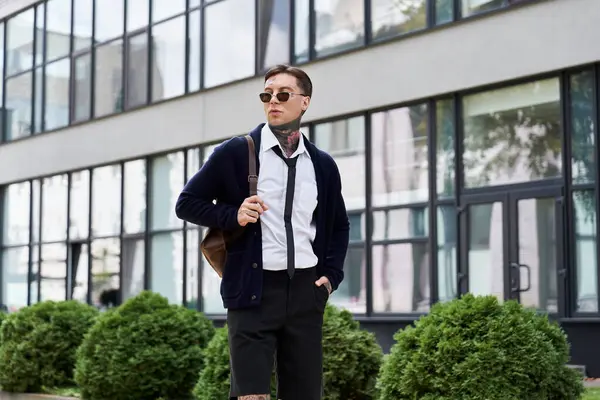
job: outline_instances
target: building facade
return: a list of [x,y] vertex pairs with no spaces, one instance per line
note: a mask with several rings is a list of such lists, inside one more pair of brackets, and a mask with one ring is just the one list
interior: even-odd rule
[[392,334],[427,312],[433,304],[470,292],[517,300],[559,321],[571,338],[573,363],[585,365],[590,375],[600,376],[600,352],[593,338],[600,335],[598,244],[598,133],[600,102],[600,49],[593,38],[600,34],[600,11],[595,0],[46,0],[0,0],[1,125],[0,164],[0,297],[10,311],[43,300],[75,299],[97,305],[118,303],[148,288],[223,322],[219,279],[198,252],[203,229],[176,219],[174,204],[185,182],[199,169],[217,143],[235,135],[242,135],[264,120],[258,95],[262,87],[261,73],[279,62],[305,67],[315,86],[311,108],[304,118],[304,132],[338,162],[351,225],[351,242],[345,266],[346,278],[330,301],[353,312],[366,328],[375,331],[385,350],[392,344]]

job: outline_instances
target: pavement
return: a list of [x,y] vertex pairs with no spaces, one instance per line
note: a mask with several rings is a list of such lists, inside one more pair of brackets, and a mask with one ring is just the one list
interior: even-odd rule
[[80,400],[73,397],[56,396],[52,395],[32,394],[24,394],[16,393],[0,392],[0,400],[74,400],[72,399]]

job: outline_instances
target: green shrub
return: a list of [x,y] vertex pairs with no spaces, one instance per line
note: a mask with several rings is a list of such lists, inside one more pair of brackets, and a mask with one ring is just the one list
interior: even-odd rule
[[[323,337],[324,364],[323,368],[324,380],[324,400],[369,400],[375,398],[375,389],[376,379],[383,357],[381,349],[377,343],[373,334],[360,329],[358,322],[354,321],[351,314],[347,311],[342,311],[329,304],[324,314]],[[199,400],[228,400],[230,378],[227,328],[221,328],[209,345],[206,350],[207,367],[201,373],[195,392]],[[276,399],[276,380],[272,379],[272,398]]]
[[170,305],[165,297],[145,290],[137,296],[130,299],[118,308],[112,309],[100,315],[95,325],[90,329],[77,353],[75,380],[81,389],[82,397],[88,400],[154,400],[162,397],[168,399],[184,399],[190,396],[203,364],[203,350],[214,334],[214,326],[202,313],[177,305]]
[[96,309],[88,305],[73,301],[54,302],[46,301],[22,309],[7,316],[1,328],[2,346],[0,350],[0,385],[5,390],[15,392],[38,392],[44,387],[61,387],[73,384],[73,373],[76,351],[86,333],[93,324],[98,313]]
[[421,318],[416,324],[396,333],[394,337],[396,341],[382,367],[378,383],[381,399],[464,400],[483,400],[487,399],[510,400],[572,400],[580,398],[583,388],[581,376],[566,366],[569,356],[569,346],[565,335],[559,327],[547,318],[512,301],[500,305],[494,296],[476,297],[470,294],[451,302],[436,304],[428,315]]

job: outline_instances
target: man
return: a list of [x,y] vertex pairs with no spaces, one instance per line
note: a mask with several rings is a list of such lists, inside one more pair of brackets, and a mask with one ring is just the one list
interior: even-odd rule
[[312,92],[312,81],[302,69],[279,64],[266,73],[263,92],[259,94],[268,123],[259,125],[250,134],[254,141],[258,174],[258,195],[249,197],[248,170],[248,145],[244,137],[233,138],[218,146],[205,164],[185,186],[177,202],[176,211],[178,217],[194,224],[228,230],[244,229],[241,236],[228,246],[226,264],[221,285],[223,304],[228,309],[227,318],[231,363],[231,397],[243,400],[269,399],[271,375],[275,364],[278,378],[278,398],[284,400],[319,400],[322,395],[322,331],[323,313],[329,296],[343,280],[343,267],[349,240],[349,222],[342,196],[339,170],[331,157],[311,144],[300,131],[300,122],[310,103]]

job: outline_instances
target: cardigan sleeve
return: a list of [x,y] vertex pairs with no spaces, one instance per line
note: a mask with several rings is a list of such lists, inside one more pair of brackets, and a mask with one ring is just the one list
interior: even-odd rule
[[201,168],[185,185],[176,203],[175,211],[178,218],[197,225],[230,231],[239,227],[237,219],[237,207],[217,202],[225,189],[223,175],[231,171],[232,163],[228,162],[230,158],[227,152],[232,151],[229,140],[217,147]]

